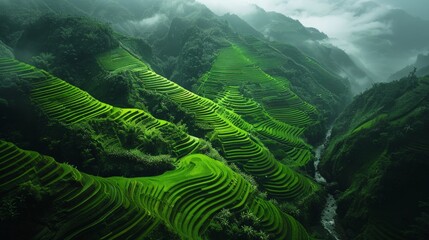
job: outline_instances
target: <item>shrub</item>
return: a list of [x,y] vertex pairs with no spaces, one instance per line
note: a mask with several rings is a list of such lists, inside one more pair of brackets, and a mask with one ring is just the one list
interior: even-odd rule
[[237,211],[233,211],[229,209],[221,209],[214,217],[206,233],[209,239],[233,239],[256,240],[266,240],[270,239],[270,235],[263,231],[263,227],[261,225],[261,220],[250,210],[242,212]]
[[145,154],[139,150],[135,149],[129,150],[118,148],[112,148],[107,150],[105,157],[104,166],[102,166],[105,175],[112,176],[138,177],[145,176],[152,176],[159,175],[167,171],[175,169],[174,164],[175,159],[168,155],[149,155]]

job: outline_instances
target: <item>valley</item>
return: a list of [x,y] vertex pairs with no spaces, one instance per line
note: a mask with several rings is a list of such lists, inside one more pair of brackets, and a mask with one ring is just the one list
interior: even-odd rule
[[429,144],[426,136],[429,131],[429,79],[426,73],[426,54],[419,54],[415,64],[419,69],[408,66],[392,74],[390,82],[379,81],[352,56],[337,46],[324,44],[329,36],[280,13],[267,11],[255,5],[252,13],[217,15],[205,5],[193,0],[99,0],[90,2],[77,0],[0,1],[0,29],[0,232],[3,239],[289,239],[387,239],[428,239],[428,220]]

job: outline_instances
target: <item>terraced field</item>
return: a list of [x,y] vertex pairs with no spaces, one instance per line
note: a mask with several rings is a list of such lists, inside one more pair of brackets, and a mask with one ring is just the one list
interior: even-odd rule
[[[314,115],[318,113],[313,106],[304,101],[293,92],[291,91],[287,82],[273,77],[263,71],[250,59],[246,55],[240,47],[236,45],[221,50],[210,71],[201,79],[197,93],[213,100],[221,99],[225,92],[231,89],[231,87],[236,89],[241,88],[240,92],[245,92],[248,96],[263,106],[266,111],[273,117],[279,120],[294,126],[303,127],[310,125],[314,120]],[[242,105],[241,103],[231,105],[232,107]]]
[[[124,126],[140,129],[142,133],[154,130],[160,131],[170,144],[172,153],[177,157],[181,157],[197,151],[200,146],[200,140],[178,129],[172,124],[166,121],[157,119],[142,110],[117,108],[101,102],[95,99],[86,92],[69,84],[62,80],[51,75],[44,71],[36,69],[29,65],[10,59],[0,59],[0,75],[9,75],[14,74],[22,78],[27,79],[32,88],[31,93],[31,98],[36,105],[39,106],[46,116],[50,119],[66,124],[77,124],[81,122],[97,120],[98,121],[108,121],[118,123]],[[171,134],[171,128],[175,129],[173,134]],[[140,146],[137,148],[144,148],[144,146]]]
[[283,145],[289,153],[287,157],[289,163],[294,166],[301,166],[306,165],[311,158],[311,146],[307,145],[301,138],[301,136],[307,127],[314,123],[317,112],[315,108],[304,101],[291,91],[287,82],[272,77],[264,72],[257,66],[245,55],[240,47],[233,45],[231,47],[221,50],[211,70],[201,78],[197,92],[201,95],[205,96],[217,102],[226,108],[232,110],[237,113],[254,126],[259,134]]
[[[136,66],[134,69],[128,68],[133,72],[135,84],[141,86],[148,90],[163,94],[178,104],[189,113],[194,115],[198,124],[205,127],[208,133],[211,133],[211,142],[218,145],[222,150],[221,154],[225,157],[226,160],[237,164],[249,174],[255,177],[264,189],[272,196],[280,199],[289,200],[296,200],[313,193],[318,187],[310,179],[299,174],[277,161],[272,155],[266,147],[265,147],[249,133],[253,131],[254,127],[250,124],[242,119],[239,115],[206,98],[201,97],[185,89],[148,69],[142,62],[140,66]],[[114,55],[107,53],[99,57],[99,62],[106,70],[117,71],[127,66],[127,58],[130,62],[130,65],[135,61],[133,56],[121,49],[113,50]],[[299,132],[295,127],[292,131]],[[111,68],[115,64],[117,69]],[[120,61],[124,66],[118,64]]]
[[255,196],[252,186],[239,175],[220,162],[198,154],[190,155],[179,160],[177,169],[155,177],[146,177],[129,179],[120,177],[102,178],[85,174],[66,164],[60,164],[50,157],[43,156],[35,152],[21,150],[11,143],[0,140],[0,197],[14,196],[22,186],[40,187],[49,191],[49,206],[42,217],[35,216],[34,229],[38,230],[35,238],[64,239],[140,239],[149,235],[155,227],[162,223],[169,227],[184,239],[202,239],[205,231],[214,215],[221,209],[226,208],[238,211],[246,210],[252,212],[259,218],[264,229],[273,239],[310,239],[301,225],[291,217],[281,212],[272,204]]
[[232,110],[241,116],[250,123],[252,123],[257,133],[269,139],[274,140],[283,145],[287,152],[288,165],[295,166],[305,166],[312,157],[311,147],[300,138],[305,129],[306,128],[293,126],[281,121],[274,119],[261,105],[250,98],[246,98],[240,94],[238,86],[228,86],[220,99],[218,99],[218,104]]

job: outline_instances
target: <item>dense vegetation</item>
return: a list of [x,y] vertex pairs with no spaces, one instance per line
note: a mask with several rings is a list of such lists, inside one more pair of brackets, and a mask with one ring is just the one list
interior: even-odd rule
[[429,152],[427,139],[429,116],[429,77],[417,79],[412,73],[409,77],[390,83],[378,84],[368,91],[356,97],[353,102],[338,119],[333,130],[333,138],[325,155],[322,162],[322,170],[329,179],[336,182],[340,191],[339,196],[338,215],[346,235],[353,239],[376,239],[380,238],[395,239],[426,239],[428,235],[428,207],[429,192],[427,187],[429,166],[427,159]]
[[[429,194],[427,190],[428,155],[429,77],[418,78],[426,69],[414,70],[404,79],[387,84],[374,84],[370,90],[355,97],[348,106],[354,78],[369,77],[341,50],[331,45],[307,43],[325,39],[326,35],[279,14],[265,12],[261,9],[244,20],[235,15],[217,16],[198,2],[182,0],[103,0],[93,1],[71,0],[0,1],[0,47],[0,235],[7,239],[76,239],[87,238],[102,239],[321,239],[332,238],[319,221],[328,191],[338,199],[338,230],[344,239],[427,239]],[[314,180],[314,147],[322,141],[328,128],[336,118],[332,137],[319,169],[331,184],[325,186]],[[419,62],[427,62],[422,55]]]

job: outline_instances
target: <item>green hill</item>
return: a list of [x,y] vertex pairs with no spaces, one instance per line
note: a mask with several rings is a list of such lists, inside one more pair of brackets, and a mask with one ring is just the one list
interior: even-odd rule
[[[52,130],[62,132],[68,130],[69,134],[84,134],[88,136],[90,144],[80,143],[72,143],[79,138],[67,139],[74,145],[81,144],[84,149],[96,145],[92,151],[113,152],[120,148],[135,149],[148,154],[169,154],[175,157],[181,157],[197,151],[203,146],[201,140],[188,134],[173,124],[156,118],[142,110],[137,109],[117,108],[99,101],[95,99],[87,93],[44,71],[11,59],[0,59],[0,74],[6,83],[8,76],[15,76],[9,81],[14,81],[19,85],[24,85],[29,88],[28,92],[20,97],[29,99],[40,110],[48,122],[60,124],[61,128]],[[11,115],[18,115],[14,112],[25,112],[32,106],[12,106],[5,109],[5,127],[8,128],[6,111]],[[102,164],[108,157],[99,156],[97,152],[89,155]],[[44,134],[58,142],[57,133],[46,130]],[[5,101],[15,102],[18,96],[7,96]],[[5,130],[3,137],[9,137],[13,129]],[[46,129],[46,123],[41,127],[33,123],[33,127]],[[73,151],[84,151],[79,149],[67,149]],[[35,135],[39,133],[28,133],[29,136]],[[20,127],[27,123],[23,122]],[[42,135],[38,137],[47,138]],[[21,79],[22,83],[16,79]],[[83,129],[83,133],[78,130]],[[79,158],[84,158],[81,154]],[[63,151],[67,151],[66,147]]]
[[412,76],[392,83],[378,84],[363,94],[356,97],[352,103],[338,119],[335,124],[331,141],[321,163],[321,168],[330,181],[337,181],[340,192],[338,206],[339,221],[350,239],[425,239],[428,235],[427,220],[429,192],[426,184],[429,180],[427,173],[429,169],[427,158],[429,154],[429,143],[427,138],[429,114],[428,108],[429,104],[429,78],[417,78]]
[[[274,205],[255,196],[252,186],[240,176],[221,163],[202,155],[190,155],[177,161],[177,169],[155,177],[125,178],[120,177],[102,178],[82,173],[70,165],[57,163],[53,158],[41,155],[35,152],[21,150],[11,143],[0,141],[1,186],[2,231],[3,237],[10,239],[23,238],[75,239],[84,238],[111,239],[140,238],[158,239],[156,234],[166,234],[156,229],[162,224],[183,238],[202,239],[215,214],[224,208],[233,211],[248,211],[256,216],[259,226],[266,235],[276,239],[309,239],[303,227],[289,216],[280,212]],[[27,231],[20,231],[21,227],[27,228],[31,226]]]
[[[39,108],[49,121],[61,123],[68,126],[91,123],[93,135],[103,147],[125,147],[119,136],[102,132],[95,122],[105,125],[110,124],[131,127],[137,130],[138,140],[134,147],[144,152],[147,147],[144,137],[157,131],[168,145],[154,146],[169,149],[177,157],[188,155],[175,163],[176,170],[158,177],[129,180],[118,178],[104,179],[81,174],[68,165],[59,165],[51,159],[42,157],[36,154],[23,152],[7,142],[2,142],[3,183],[2,188],[2,201],[19,201],[13,198],[17,195],[12,189],[17,189],[20,184],[30,181],[30,193],[25,189],[19,194],[49,194],[49,200],[59,204],[54,209],[48,208],[43,211],[47,221],[63,217],[63,212],[69,212],[68,217],[56,224],[56,230],[52,230],[40,223],[34,232],[22,233],[31,236],[52,236],[52,238],[78,238],[84,236],[119,238],[127,236],[135,238],[146,236],[160,222],[182,237],[197,239],[202,237],[216,214],[225,208],[231,211],[248,211],[255,215],[258,220],[258,228],[274,238],[306,239],[308,237],[302,226],[290,217],[280,212],[274,205],[256,197],[254,187],[225,165],[202,155],[189,155],[202,147],[200,140],[181,131],[171,123],[153,118],[150,114],[138,109],[121,109],[98,101],[85,92],[65,82],[31,66],[11,59],[0,59],[0,72],[4,78],[13,73],[21,79],[25,79],[30,86],[30,96],[33,103]],[[309,193],[315,185],[306,178],[279,164],[272,158],[260,158],[258,163],[247,163],[247,167],[257,166],[266,162],[272,167],[278,167],[283,175],[272,175],[277,177],[275,181],[267,181],[266,186],[275,189],[278,184],[288,184],[290,188],[276,193],[290,199]],[[106,63],[106,56],[112,57],[109,68],[121,69],[123,65],[137,73],[151,73],[147,67],[123,50],[116,50],[123,58],[111,53],[102,57],[100,61]],[[111,219],[113,226],[105,229],[105,224],[109,224],[109,216],[118,214],[114,211],[122,212],[123,220]],[[11,223],[11,227],[32,224],[34,220],[28,220],[24,218]],[[226,118],[234,113],[225,113],[219,118],[220,124],[231,124]],[[219,130],[219,135],[228,134],[228,130]],[[259,147],[260,151],[267,151],[253,142],[253,147]],[[263,171],[259,173],[271,176],[272,172]],[[104,212],[99,210],[113,208],[112,212]],[[236,176],[240,180],[232,180],[229,174]],[[119,161],[124,159],[109,157],[114,161]],[[222,234],[213,229],[210,234]],[[79,221],[83,215],[88,222]],[[245,142],[252,144],[251,140],[244,138]],[[29,201],[43,201],[35,199],[30,197]],[[174,84],[174,88],[183,89]],[[241,134],[247,134],[240,128]],[[120,128],[114,125],[113,130]],[[38,193],[38,188],[44,191]],[[32,187],[33,182],[38,183]],[[134,224],[129,225],[128,220]],[[6,227],[3,231],[8,232]]]
[[[92,238],[143,238],[154,239],[171,238],[196,239],[308,239],[307,231],[315,232],[326,191],[309,176],[313,174],[313,144],[320,142],[327,127],[347,102],[349,89],[346,81],[291,45],[266,41],[248,24],[236,16],[218,17],[203,5],[190,1],[97,1],[35,0],[0,3],[8,11],[0,14],[0,40],[6,43],[16,55],[16,61],[9,54],[0,60],[0,139],[54,158],[60,163],[68,163],[80,170],[65,170],[65,175],[55,176],[55,187],[67,189],[74,189],[61,181],[67,181],[69,172],[86,176],[81,184],[85,189],[76,188],[65,195],[53,195],[52,199],[74,198],[74,191],[78,200],[60,208],[70,209],[72,223],[54,209],[40,211],[41,218],[21,222],[11,221],[1,231],[9,234],[19,226],[38,225],[27,234],[36,238],[46,233],[49,238],[80,238],[86,234]],[[101,212],[93,213],[98,209],[110,209],[112,205],[123,211],[137,208],[117,223]],[[50,196],[51,185],[42,187],[44,175],[29,175],[19,172],[15,177],[41,183],[40,188]],[[18,194],[11,191],[4,204]],[[51,163],[59,170],[65,165]],[[83,216],[86,221],[78,222],[79,216]],[[43,163],[33,163],[42,168]],[[159,233],[168,230],[165,236]]]
[[99,56],[99,62],[104,69],[113,72],[120,71],[125,68],[132,72],[135,86],[142,89],[155,92],[163,95],[172,100],[189,114],[194,115],[196,124],[203,132],[209,141],[219,150],[221,154],[228,162],[236,164],[248,174],[254,177],[264,190],[271,196],[285,200],[296,200],[313,195],[318,188],[312,180],[297,173],[285,165],[277,161],[266,147],[256,138],[252,136],[253,126],[244,120],[237,114],[206,98],[201,97],[185,89],[148,69],[143,62],[139,62],[130,54],[122,49],[116,49]]
[[299,21],[277,12],[268,12],[257,6],[254,6],[254,10],[247,14],[241,16],[244,20],[261,33],[269,40],[281,43],[286,43],[296,47],[305,54],[316,60],[325,68],[338,75],[348,78],[348,81],[354,94],[358,93],[368,88],[373,81],[371,74],[368,70],[357,64],[350,55],[338,47],[330,43],[328,36],[316,29],[303,26]]
[[[248,122],[253,125],[257,133],[268,139],[276,141],[281,144],[283,149],[287,151],[286,155],[290,156],[287,161],[298,166],[304,166],[311,158],[311,149],[301,138],[302,133],[311,125],[317,124],[317,119],[319,114],[313,106],[304,101],[293,92],[290,88],[290,84],[287,80],[274,78],[264,72],[253,62],[248,58],[240,47],[236,45],[233,45],[220,51],[210,71],[201,78],[196,92],[201,95],[210,98],[226,108],[231,110],[240,115]],[[278,155],[285,155],[284,151],[283,153]]]

